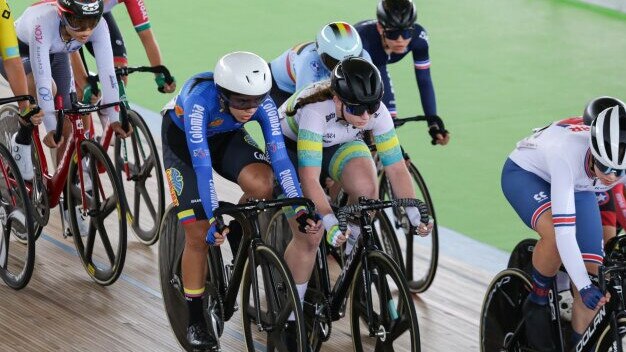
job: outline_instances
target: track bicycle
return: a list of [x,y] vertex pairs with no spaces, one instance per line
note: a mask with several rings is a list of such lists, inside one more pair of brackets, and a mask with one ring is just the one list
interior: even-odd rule
[[[166,83],[171,84],[174,80],[166,66],[158,66],[152,67],[142,66],[140,67],[120,67],[115,69],[118,85],[120,100],[126,107],[128,123],[133,127],[133,133],[126,139],[115,138],[114,153],[113,158],[117,172],[124,185],[130,185],[131,189],[126,198],[128,203],[127,214],[127,221],[139,241],[146,245],[151,245],[157,242],[159,237],[158,229],[165,209],[164,189],[165,185],[160,155],[150,129],[142,116],[130,107],[123,78],[133,73],[140,72],[148,72],[164,75]],[[96,138],[107,152],[113,136],[112,128],[106,128],[102,136]],[[91,94],[99,94],[97,83],[99,79],[97,75],[89,75],[87,79],[91,87]],[[83,98],[83,102],[89,102],[92,95],[86,94]],[[91,133],[94,133],[93,124],[91,124]]]
[[[219,223],[223,224],[222,215],[230,215],[241,223],[243,228],[243,237],[231,264],[225,264],[220,247],[210,246],[208,253],[208,267],[206,280],[205,317],[209,327],[218,341],[224,330],[224,323],[230,319],[238,308],[237,293],[241,285],[241,302],[245,341],[248,351],[254,351],[257,344],[265,345],[268,351],[290,352],[282,339],[288,318],[292,312],[295,317],[295,338],[299,352],[306,351],[305,334],[301,304],[290,271],[281,255],[277,254],[274,249],[263,242],[258,218],[260,213],[287,206],[305,205],[311,215],[314,211],[314,205],[310,200],[303,198],[291,198],[287,199],[253,201],[238,205],[222,202],[213,214]],[[159,268],[164,304],[171,327],[178,341],[188,351],[192,350],[185,339],[188,319],[187,306],[183,291],[181,263],[185,240],[183,228],[178,222],[174,206],[170,205],[165,212],[160,229],[161,237],[159,244]],[[214,350],[220,350],[219,344]]]
[[[553,338],[557,351],[562,352],[567,351],[622,352],[626,347],[622,340],[626,332],[626,302],[624,298],[626,279],[626,237],[618,236],[608,241],[605,247],[606,255],[599,269],[599,285],[602,292],[610,292],[612,299],[598,311],[576,345],[570,343],[571,326],[560,317],[561,303],[560,298],[554,291],[556,279],[549,294],[550,315]],[[502,351],[533,351],[527,347],[522,306],[532,288],[530,275],[522,269],[510,268],[498,273],[488,287],[482,307],[480,319],[480,344],[481,352]]]
[[[359,203],[342,207],[335,212],[339,221],[340,231],[345,232],[347,228],[347,218],[351,216],[356,217],[361,229],[361,233],[350,254],[342,258],[343,265],[338,278],[331,287],[327,258],[328,246],[324,240],[320,244],[316,261],[304,302],[304,314],[309,346],[314,351],[319,351],[322,343],[329,339],[332,331],[332,323],[345,315],[348,297],[350,297],[350,311],[351,333],[355,351],[373,350],[396,351],[406,350],[413,351],[420,351],[420,339],[417,315],[404,274],[398,264],[386,253],[382,251],[376,234],[377,229],[372,212],[379,212],[386,208],[402,206],[416,206],[420,210],[422,222],[428,223],[429,217],[424,203],[416,199],[373,200],[360,197]],[[283,213],[277,212],[272,217],[266,236],[266,243],[278,249],[279,253],[283,253],[288,243],[283,236],[284,230],[287,225]]]
[[[55,99],[57,118],[55,141],[59,142],[65,118],[71,123],[72,130],[54,174],[49,172],[48,165],[39,133],[39,126],[32,126],[32,131],[34,178],[26,184],[33,211],[35,237],[37,238],[49,220],[51,208],[61,205],[61,221],[65,237],[71,236],[84,267],[90,277],[100,285],[109,285],[115,282],[123,269],[126,250],[126,203],[121,183],[111,161],[101,145],[86,137],[82,116],[107,108],[118,106],[125,108],[118,102],[96,106],[84,105],[77,102],[76,93],[70,93],[72,107],[64,110],[62,98],[58,95]],[[0,115],[0,136],[4,135],[18,124],[16,115]],[[66,228],[63,213],[67,209],[69,224]],[[84,232],[80,231],[79,220],[83,224]]]

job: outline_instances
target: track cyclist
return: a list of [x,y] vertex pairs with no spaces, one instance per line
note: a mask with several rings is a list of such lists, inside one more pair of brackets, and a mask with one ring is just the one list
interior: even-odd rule
[[[127,67],[128,63],[127,52],[124,40],[121,32],[111,12],[114,6],[124,3],[125,6],[132,23],[141,41],[150,64],[153,67],[163,65],[162,55],[157,41],[151,26],[146,5],[144,0],[104,0],[104,9],[103,18],[108,25],[115,67]],[[84,70],[80,59],[80,55],[77,53],[71,57],[78,87],[85,89],[91,89],[86,79],[87,74]],[[171,84],[166,84],[164,74],[155,74],[155,80],[158,86],[163,93],[170,93],[175,91],[176,87],[175,81]],[[85,46],[93,56],[93,47],[89,43]],[[122,79],[127,85],[127,78],[125,75]]]
[[[16,21],[15,26],[19,43],[19,49],[25,70],[30,80],[34,81],[30,88],[44,113],[43,122],[47,132],[43,140],[46,146],[57,149],[58,155],[64,151],[64,141],[70,130],[69,122],[66,123],[61,140],[57,143],[53,138],[56,127],[56,118],[53,97],[59,95],[63,98],[64,108],[70,108],[69,93],[74,89],[69,57],[69,53],[77,50],[87,42],[92,42],[95,49],[97,66],[102,77],[107,77],[103,90],[103,103],[110,103],[118,101],[118,93],[108,32],[106,24],[100,21],[103,9],[103,0],[58,0],[37,3],[27,8],[23,14]],[[31,180],[34,175],[31,154],[31,136],[32,126],[21,125],[19,131],[12,138],[12,153],[25,180]],[[102,111],[104,119],[112,121],[112,127],[120,137],[125,138],[126,134],[118,120],[118,112],[114,107]]]
[[[381,103],[383,88],[379,72],[374,65],[362,58],[351,57],[343,60],[333,69],[330,80],[315,83],[296,94],[280,107],[281,123],[289,155],[297,166],[304,195],[315,203],[317,211],[321,214],[326,234],[326,241],[333,246],[339,246],[349,238],[345,253],[350,253],[361,229],[351,224],[348,233],[342,233],[338,227],[338,221],[320,183],[320,178],[331,177],[335,182],[340,184],[350,197],[350,201],[356,201],[360,195],[374,199],[378,198],[376,170],[370,151],[361,138],[365,131],[371,130],[384,168],[399,198],[415,198],[415,194],[407,167],[403,160],[392,119],[385,105]],[[285,259],[290,268],[299,293],[303,296],[306,291],[315,260],[316,252],[322,237],[316,236],[294,236],[285,253]],[[421,235],[429,235],[432,225],[421,224],[419,209],[410,206],[406,210],[411,223]]]
[[618,184],[626,182],[626,111],[622,104],[616,104],[600,111],[596,108],[588,109],[592,113],[590,126],[559,121],[537,130],[534,134],[520,141],[505,163],[502,173],[502,188],[504,195],[526,225],[538,233],[540,238],[535,247],[532,259],[532,290],[523,306],[527,339],[530,347],[538,351],[552,351],[555,347],[549,328],[548,292],[562,262],[575,287],[572,321],[574,343],[580,339],[580,335],[588,325],[597,310],[609,300],[609,295],[604,296],[597,286],[597,270],[603,259],[603,233],[601,217],[595,192],[605,192]]
[[433,140],[433,144],[446,145],[450,137],[442,119],[437,114],[437,110],[434,89],[430,72],[429,42],[426,30],[420,25],[415,23],[417,16],[416,8],[412,0],[382,0],[377,7],[377,20],[370,20],[359,22],[354,26],[360,35],[365,50],[369,53],[372,61],[380,71],[384,86],[383,102],[387,107],[392,117],[396,117],[397,112],[395,98],[391,78],[386,66],[399,61],[410,52],[413,58],[415,73],[424,115],[426,115],[429,128],[429,134]]
[[[0,72],[8,81],[14,96],[25,95],[29,94],[27,80],[20,56],[14,25],[12,14],[7,2],[4,0],[0,0],[0,29],[0,68],[5,72]],[[18,102],[21,119],[19,119],[20,124],[24,125],[28,124],[39,125],[42,121],[43,115],[42,111],[32,114],[37,106],[33,106],[26,100]],[[30,114],[30,123],[22,118]]]
[[331,22],[323,27],[316,37],[316,41],[299,44],[287,50],[269,64],[272,71],[273,83],[271,95],[277,106],[281,105],[294,93],[315,82],[329,78],[332,70],[339,61],[350,56],[361,56],[370,60],[369,54],[363,50],[361,39],[353,26],[345,22]]
[[[296,172],[286,153],[276,106],[268,95],[272,84],[270,71],[266,62],[257,55],[247,52],[234,52],[221,57],[213,72],[205,72],[195,75],[186,82],[178,95],[164,107],[162,133],[164,166],[169,184],[172,201],[176,205],[178,218],[184,229],[186,238],[182,261],[183,284],[189,311],[188,342],[196,348],[209,348],[215,344],[215,337],[209,334],[203,315],[203,296],[208,244],[221,245],[227,232],[231,247],[235,253],[238,247],[231,236],[238,232],[241,237],[241,224],[232,220],[228,228],[220,233],[212,214],[218,203],[212,176],[212,168],[223,177],[238,184],[245,193],[240,200],[245,201],[250,198],[263,199],[272,199],[275,175],[286,197],[298,197],[302,195]],[[297,207],[291,214],[308,237],[322,233],[322,223],[311,220],[304,207]],[[257,121],[261,126],[266,143],[267,155],[261,151],[242,126],[249,121]]]

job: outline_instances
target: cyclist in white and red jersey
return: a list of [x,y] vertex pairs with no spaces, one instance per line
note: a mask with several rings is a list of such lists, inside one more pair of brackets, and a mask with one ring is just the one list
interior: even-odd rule
[[[106,22],[100,21],[103,9],[103,0],[56,0],[37,3],[28,8],[16,21],[15,25],[21,54],[27,74],[32,75],[38,103],[44,112],[43,122],[47,132],[42,142],[51,148],[62,147],[66,136],[56,144],[53,137],[56,127],[54,96],[59,95],[63,98],[65,108],[70,106],[69,92],[73,90],[73,79],[68,54],[77,50],[87,42],[93,43],[96,55],[96,63],[103,82],[103,103],[118,102],[118,91],[113,64],[112,53]],[[30,180],[33,176],[29,137],[25,145],[18,141],[12,145],[12,152],[25,179]],[[125,139],[126,135],[118,120],[118,112],[114,107],[103,111],[103,116],[112,122],[112,126],[116,133]],[[64,148],[59,148],[56,153],[62,153]]]
[[[320,178],[329,177],[340,184],[353,202],[361,195],[375,200],[378,196],[375,165],[370,150],[361,138],[365,131],[371,131],[382,163],[392,185],[396,196],[400,198],[415,198],[415,192],[403,157],[390,113],[382,102],[383,87],[379,72],[373,64],[362,58],[350,57],[339,62],[332,71],[330,81],[320,81],[295,94],[280,107],[281,125],[288,153],[294,165],[298,165],[298,172],[304,196],[314,202],[326,231],[326,241],[333,246],[338,246],[348,240],[345,253],[350,253],[359,235],[359,226],[351,226],[345,235],[338,229],[338,221],[320,183]],[[322,234],[318,236],[294,236],[285,252],[285,260],[291,270],[301,301],[304,297]],[[420,235],[429,235],[432,224],[422,224],[420,211],[415,207],[406,207],[410,223]]]
[[524,305],[527,322],[526,331],[530,347],[539,351],[552,351],[555,345],[550,334],[549,321],[548,295],[554,277],[562,262],[575,286],[572,325],[575,332],[573,338],[578,339],[593,317],[594,311],[607,302],[609,297],[602,294],[592,279],[603,259],[602,236],[602,225],[595,192],[608,191],[617,184],[626,182],[626,111],[622,105],[615,105],[605,109],[595,116],[590,126],[582,124],[570,124],[567,120],[553,123],[536,131],[533,135],[520,141],[505,163],[502,174],[502,188],[505,196],[523,221],[541,236],[534,250],[532,276],[533,289]]

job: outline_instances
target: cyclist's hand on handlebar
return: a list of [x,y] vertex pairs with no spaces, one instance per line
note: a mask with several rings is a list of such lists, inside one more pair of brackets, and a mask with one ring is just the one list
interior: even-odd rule
[[407,215],[411,224],[411,227],[414,228],[418,235],[422,236],[426,236],[430,234],[434,226],[432,221],[430,221],[426,224],[421,222],[421,215],[419,210],[415,207],[407,207],[406,209]]
[[328,243],[334,247],[338,247],[346,241],[349,234],[349,228],[346,232],[346,234],[342,233],[338,226],[338,220],[334,214],[330,213],[330,214],[325,215],[322,219],[323,224],[326,231],[326,239]]
[[20,111],[21,123],[25,125],[29,120],[32,125],[38,125],[42,123],[44,115],[44,112],[36,104],[32,104],[24,110]]
[[580,294],[583,302],[588,309],[594,310],[601,307],[605,304],[609,302],[610,298],[610,293],[603,295],[599,288],[592,284],[585,287],[580,290]]
[[121,122],[117,121],[119,122],[112,122],[111,127],[118,137],[122,138],[126,138],[132,134],[133,130],[131,125],[129,123],[128,127],[128,131],[124,131],[122,127]]
[[429,128],[428,132],[432,139],[431,142],[432,145],[446,145],[449,141],[450,137],[449,133],[445,128],[443,121],[439,116],[435,115],[429,115],[431,116],[426,116],[427,122]]
[[307,211],[305,207],[299,207],[293,210],[296,212],[295,219],[298,224],[298,230],[302,233],[309,235],[313,235],[319,233],[319,231],[323,230],[323,225],[320,219],[316,214],[312,216]]
[[158,91],[162,93],[171,93],[175,91],[176,89],[176,82],[174,77],[172,76],[173,81],[169,84],[166,82],[165,77],[163,74],[156,74],[155,77],[155,81],[157,84]]
[[43,143],[50,148],[56,148],[61,145],[64,141],[64,137],[62,135],[58,143],[55,143],[54,138],[55,132],[57,131],[53,130],[49,132],[48,132],[44,138],[43,139]]
[[215,246],[220,246],[224,243],[226,235],[229,233],[229,227],[224,227],[220,232],[217,227],[215,222],[213,222],[207,232],[206,239],[207,244]]

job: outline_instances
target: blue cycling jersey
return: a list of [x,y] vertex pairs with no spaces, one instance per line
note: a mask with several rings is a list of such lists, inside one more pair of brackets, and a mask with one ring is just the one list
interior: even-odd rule
[[381,37],[376,26],[377,20],[366,20],[358,23],[354,26],[360,35],[363,45],[364,50],[367,50],[371,58],[372,62],[379,70],[384,83],[385,95],[382,100],[394,116],[396,112],[395,103],[391,82],[387,68],[387,64],[395,63],[402,59],[410,52],[413,58],[415,73],[423,109],[425,115],[437,115],[434,89],[430,74],[430,65],[428,36],[426,30],[420,25],[416,23],[413,28],[414,32],[412,39],[405,52],[401,54],[392,53],[388,54],[385,50]]
[[[279,89],[288,93],[294,93],[313,83],[330,78],[330,72],[322,62],[314,41],[297,45],[287,50],[270,63],[273,77]],[[371,62],[370,55],[364,49],[361,56]]]
[[[212,218],[214,209],[218,207],[218,200],[213,183],[212,168],[208,139],[217,134],[243,128],[244,123],[239,122],[229,113],[223,110],[220,103],[212,72],[204,72],[194,76],[186,82],[177,97],[172,100],[165,108],[167,114],[178,128],[185,131],[187,146],[191,156],[192,164],[197,176],[199,195],[208,220]],[[257,110],[249,121],[256,121],[260,124],[266,144],[266,149],[273,170],[285,195],[290,198],[301,197],[302,193],[296,172],[287,154],[279,119],[277,109],[272,99],[268,97]]]

